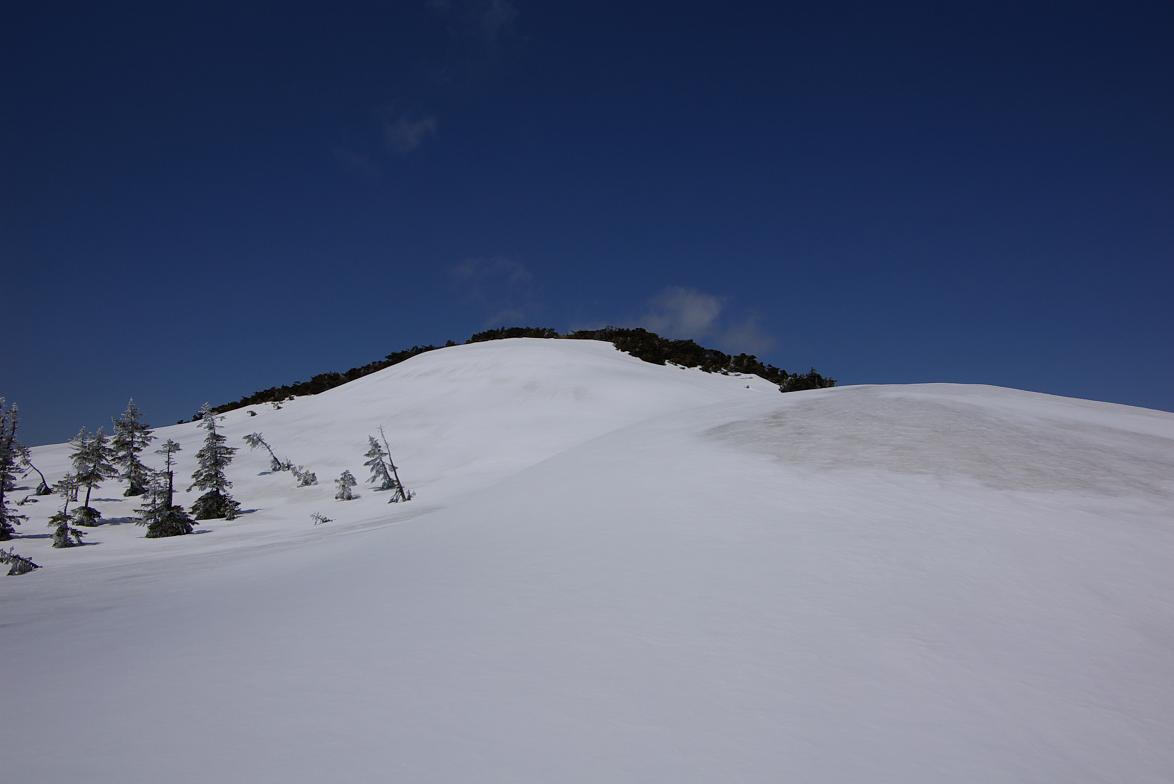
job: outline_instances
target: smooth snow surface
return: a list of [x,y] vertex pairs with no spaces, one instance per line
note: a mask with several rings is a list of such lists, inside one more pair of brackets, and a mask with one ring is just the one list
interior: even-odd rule
[[[18,782],[1082,782],[1174,782],[1174,415],[989,387],[945,385],[854,387],[783,395],[761,380],[651,365],[594,342],[509,340],[434,351],[319,396],[226,414],[223,431],[240,450],[230,472],[246,516],[201,524],[195,536],[146,541],[116,481],[95,493],[108,524],[92,530],[85,548],[52,551],[45,525],[55,499],[28,504],[16,549],[45,566],[27,577],[0,577],[0,750],[5,781]],[[396,506],[361,484],[356,502],[333,501],[333,479],[346,467],[363,481],[366,438],[383,423],[414,501]],[[247,450],[240,436],[259,429],[279,453],[318,472],[320,486],[297,489],[290,474],[268,474],[268,455]],[[157,431],[181,442],[180,478],[188,478],[203,431],[188,423]],[[37,463],[53,480],[67,468],[61,445],[35,449]],[[315,528],[310,512],[325,512],[334,522]]]

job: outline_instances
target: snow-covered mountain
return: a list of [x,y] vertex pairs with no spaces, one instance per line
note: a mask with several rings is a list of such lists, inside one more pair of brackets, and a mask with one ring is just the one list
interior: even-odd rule
[[[45,524],[55,499],[28,504],[15,549],[45,566],[29,576],[0,579],[0,750],[5,780],[25,782],[490,782],[1171,782],[1174,774],[1174,414],[989,387],[946,385],[848,387],[783,395],[763,380],[646,364],[599,342],[520,339],[433,351],[320,395],[226,413],[222,429],[239,451],[229,473],[245,516],[199,524],[196,535],[149,541],[127,518],[137,504],[113,481],[94,494],[108,524],[91,530],[86,547],[53,551]],[[393,505],[368,488],[353,502],[334,501],[332,479],[347,468],[362,480],[367,437],[382,424],[415,501]],[[279,454],[316,471],[321,485],[301,489],[240,439],[261,431]],[[181,443],[179,483],[185,485],[204,431],[187,423],[156,431]],[[67,468],[67,446],[35,448],[34,459],[51,480]],[[333,519],[314,527],[312,511]]]

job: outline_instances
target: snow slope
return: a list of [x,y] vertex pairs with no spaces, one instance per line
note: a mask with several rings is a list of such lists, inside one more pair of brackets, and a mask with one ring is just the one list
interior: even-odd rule
[[[6,780],[45,782],[332,781],[1171,782],[1174,770],[1174,414],[986,387],[941,385],[855,387],[780,395],[765,381],[645,364],[598,342],[509,340],[435,351],[318,396],[224,416],[229,441],[260,429],[280,453],[317,471],[322,486],[297,489],[287,474],[267,474],[268,457],[242,449],[231,473],[247,516],[204,524],[196,536],[145,541],[142,528],[126,522],[94,528],[86,548],[55,552],[43,537],[50,500],[34,504],[15,547],[46,567],[22,578],[0,578],[0,744]],[[367,434],[384,424],[415,502],[387,506],[383,492],[335,503],[330,480],[346,467],[360,477]],[[180,474],[188,474],[203,431],[190,424],[159,429],[182,443]],[[97,493],[104,516],[117,519],[133,507],[113,482]],[[64,446],[34,450],[46,474],[65,470]],[[311,511],[326,512],[335,522],[312,527]]]

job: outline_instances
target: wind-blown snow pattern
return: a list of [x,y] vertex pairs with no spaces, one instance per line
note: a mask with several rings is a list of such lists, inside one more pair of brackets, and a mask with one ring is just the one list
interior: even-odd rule
[[[851,387],[781,395],[765,381],[647,364],[593,341],[505,340],[434,351],[320,395],[226,414],[222,430],[239,451],[229,473],[246,514],[234,521],[203,521],[195,535],[151,541],[123,518],[138,504],[113,481],[94,494],[106,520],[80,549],[52,550],[46,537],[52,497],[28,505],[16,549],[45,566],[31,575],[0,579],[0,742],[5,780],[16,782],[1031,782],[1169,782],[1174,780],[1174,414],[980,386],[936,385]],[[360,478],[368,437],[382,424],[413,501],[394,505],[361,483],[357,501],[335,502],[332,479],[346,468]],[[301,489],[240,439],[261,430],[278,455],[317,472],[322,484]],[[203,431],[188,423],[157,431],[182,443],[179,486],[185,487]],[[51,482],[67,469],[67,448],[62,444],[33,450]],[[312,511],[333,519],[314,527]]]

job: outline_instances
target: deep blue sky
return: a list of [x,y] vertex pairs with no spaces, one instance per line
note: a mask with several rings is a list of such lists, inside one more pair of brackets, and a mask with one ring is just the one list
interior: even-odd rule
[[1111,3],[540,3],[523,0],[293,4],[31,4],[7,9],[0,37],[0,250],[5,333],[0,392],[23,406],[29,442],[62,440],[119,412],[132,394],[156,425],[189,416],[204,399],[219,403],[268,386],[368,361],[416,343],[438,343],[503,323],[572,327],[643,324],[729,350],[749,350],[789,370],[815,366],[845,383],[941,381],[982,382],[1168,409],[1174,399],[1174,5]]

